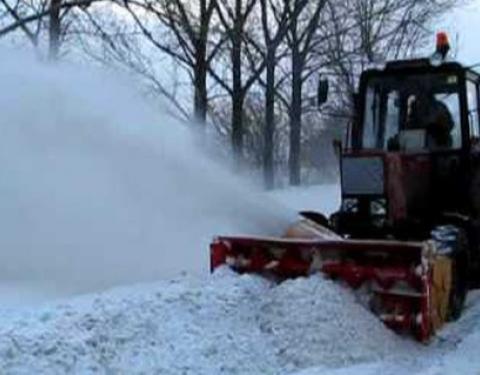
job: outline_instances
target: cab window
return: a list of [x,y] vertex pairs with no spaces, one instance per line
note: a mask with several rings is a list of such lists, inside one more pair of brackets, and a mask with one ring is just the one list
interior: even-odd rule
[[[424,151],[450,149],[460,149],[462,144],[459,85],[457,76],[449,74],[428,74],[424,75],[372,77],[366,85],[364,113],[363,120],[362,145],[363,149],[381,149],[393,151],[397,150]],[[477,117],[477,131],[479,130]]]
[[470,136],[470,141],[477,143],[480,137],[479,117],[478,106],[478,95],[477,88],[476,84],[471,81],[467,81],[467,93],[468,113]]

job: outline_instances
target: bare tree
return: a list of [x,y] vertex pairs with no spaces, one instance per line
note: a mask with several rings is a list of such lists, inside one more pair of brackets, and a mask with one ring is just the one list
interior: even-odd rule
[[[84,18],[76,21],[72,32],[77,36],[75,43],[80,53],[105,66],[125,71],[125,73],[132,75],[140,82],[144,95],[155,99],[160,98],[164,100],[156,101],[161,104],[164,111],[183,122],[189,121],[192,117],[190,105],[188,101],[183,100],[182,89],[182,83],[178,77],[176,66],[181,64],[174,64],[170,55],[162,52],[146,39],[143,33],[138,28],[134,22],[125,22],[125,16],[122,12],[124,5],[113,4],[107,9],[83,9]],[[190,80],[187,85],[190,92]]]
[[[223,44],[223,40],[217,40],[211,31],[212,23],[216,0],[197,0],[193,1],[183,0],[160,0],[148,1],[124,0],[124,5],[145,37],[153,46],[185,66],[191,74],[194,94],[194,118],[201,124],[205,124],[207,118],[208,98],[207,80],[212,62]],[[147,24],[147,17],[151,17],[158,22],[154,24],[157,29],[155,33]]]
[[48,14],[45,10],[47,5],[46,1],[35,3],[26,2],[21,0],[18,0],[14,3],[7,0],[1,0],[0,2],[5,11],[4,21],[0,30],[0,37],[3,37],[15,31],[20,30],[29,42],[36,48],[39,42],[39,35],[41,31],[42,18]]
[[[273,161],[275,122],[275,72],[278,61],[278,50],[287,32],[288,20],[288,7],[286,2],[282,1],[278,4],[273,1],[260,0],[263,41],[265,45],[265,50],[264,54],[266,72],[265,83],[265,127],[263,133],[263,175],[265,187],[271,190],[274,186],[274,171]],[[274,32],[271,30],[275,27]]]
[[300,168],[301,138],[303,95],[303,85],[306,79],[305,73],[309,59],[313,51],[312,46],[315,40],[315,36],[321,19],[321,15],[327,1],[323,0],[316,1],[314,6],[308,6],[304,7],[303,0],[293,0],[288,13],[293,17],[289,24],[287,38],[288,45],[291,52],[291,99],[289,111],[290,121],[290,138],[289,161],[289,179],[291,185],[299,185],[301,181]]
[[49,58],[52,60],[57,60],[58,56],[60,44],[61,32],[61,13],[60,15],[62,0],[50,0],[49,26]]
[[[274,162],[273,158],[274,154],[275,110],[276,76],[275,76],[277,65],[279,61],[278,50],[284,40],[288,30],[289,12],[288,1],[274,1],[260,0],[261,10],[261,18],[262,32],[265,48],[264,56],[266,73],[265,82],[265,127],[263,133],[263,167],[264,183],[266,188],[270,189],[274,187]],[[292,18],[298,15],[291,15]]]
[[[57,59],[61,42],[62,35],[66,32],[66,27],[62,26],[62,21],[71,10],[78,7],[85,8],[89,6],[93,1],[102,1],[100,0],[72,0],[68,1],[56,0],[18,0],[14,3],[8,0],[0,0],[0,7],[4,8],[8,17],[0,27],[0,38],[5,37],[18,31],[21,31],[34,48],[38,48],[40,43],[42,31],[48,30],[48,54],[51,60]],[[48,21],[48,28],[44,26]]]
[[[238,163],[242,159],[244,136],[244,112],[243,108],[245,99],[248,92],[252,85],[257,81],[265,66],[265,61],[258,62],[253,53],[249,48],[247,34],[247,23],[257,3],[257,0],[218,0],[216,7],[220,22],[223,27],[223,32],[227,39],[229,50],[229,63],[231,71],[231,77],[223,79],[219,75],[211,72],[216,81],[227,91],[231,98],[231,139],[234,157]],[[245,60],[248,64],[245,70]],[[248,74],[245,78],[245,72]]]

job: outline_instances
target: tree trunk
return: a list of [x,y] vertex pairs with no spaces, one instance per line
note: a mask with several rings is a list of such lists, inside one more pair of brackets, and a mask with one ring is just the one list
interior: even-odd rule
[[206,49],[206,45],[201,41],[200,41],[196,51],[197,52],[194,70],[194,113],[195,121],[199,123],[204,128],[205,126],[207,115],[208,98],[207,87],[207,72]]
[[242,158],[243,146],[243,135],[244,131],[243,126],[243,113],[244,91],[242,85],[242,49],[242,35],[241,10],[242,0],[236,0],[236,14],[235,23],[233,28],[231,57],[232,61],[232,133],[232,145],[235,161],[239,164]]
[[208,66],[207,55],[207,47],[209,27],[211,15],[207,10],[207,0],[200,0],[199,4],[200,8],[200,29],[197,37],[194,43],[195,47],[194,85],[194,115],[195,119],[201,126],[203,130],[206,124],[208,100],[207,83]]
[[275,93],[275,49],[269,48],[267,52],[266,63],[266,81],[265,104],[265,120],[264,139],[263,162],[264,185],[266,189],[273,189],[274,185],[274,160],[273,156],[274,150],[274,134],[275,130],[274,117],[275,109],[274,105]]
[[[291,48],[292,46],[291,65],[292,75],[291,106],[289,115],[290,119],[289,155],[289,179],[290,185],[299,186],[301,182],[300,160],[301,144],[302,99],[302,89],[303,83],[302,78],[302,74],[304,66],[304,60],[299,45],[297,23],[296,18],[291,21],[290,29],[292,41]],[[296,1],[294,7],[299,6]]]
[[60,43],[61,23],[60,15],[61,5],[62,0],[51,0],[50,4],[49,21],[49,59],[53,61],[57,60],[58,56]]
[[290,141],[289,164],[289,176],[290,184],[296,186],[301,184],[301,167],[300,163],[301,143],[301,133],[302,111],[302,68],[300,63],[296,60],[294,52],[292,60],[292,100],[290,112]]
[[244,100],[243,95],[234,95],[232,99],[232,116],[231,120],[232,124],[232,145],[234,156],[235,161],[238,166],[241,162],[242,158],[243,144],[243,108]]

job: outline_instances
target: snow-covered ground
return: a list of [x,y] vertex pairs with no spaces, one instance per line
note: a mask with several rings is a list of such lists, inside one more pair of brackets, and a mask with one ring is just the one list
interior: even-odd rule
[[383,359],[399,347],[403,350],[413,350],[417,345],[400,339],[384,328],[378,320],[356,303],[348,291],[318,276],[290,281],[277,286],[259,277],[237,275],[226,269],[221,270],[211,277],[197,278],[184,277],[176,280],[122,288],[100,294],[79,297],[45,305],[40,308],[4,312],[0,329],[0,368],[2,373],[126,373],[202,374],[286,374],[319,364],[332,368],[348,364]]
[[0,313],[0,373],[4,374],[115,374],[119,373],[146,374],[281,374],[285,375],[356,374],[367,375],[380,374],[478,374],[480,367],[478,352],[480,325],[480,294],[474,292],[470,297],[465,314],[461,320],[446,327],[428,347],[393,334],[357,302],[349,290],[324,279],[320,275],[293,280],[277,285],[257,276],[235,274],[227,269],[221,269],[211,276],[195,277],[184,276],[168,281],[118,288],[100,293],[64,299],[26,308],[2,309]]

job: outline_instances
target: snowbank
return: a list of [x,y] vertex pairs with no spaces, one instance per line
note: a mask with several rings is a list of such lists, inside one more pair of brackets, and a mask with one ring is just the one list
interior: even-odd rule
[[384,327],[377,318],[357,302],[351,291],[319,276],[289,280],[273,288],[263,299],[263,313],[260,317],[260,325],[268,332],[272,332],[269,337],[271,345],[277,348],[282,354],[280,358],[282,365],[293,368],[302,368],[321,364],[331,367],[338,367],[354,363],[381,359],[396,351],[404,345],[408,345]]
[[457,321],[446,325],[437,335],[429,345],[399,346],[395,349],[395,354],[386,357],[378,361],[345,366],[334,369],[328,369],[323,366],[309,368],[295,373],[295,375],[322,375],[326,373],[330,375],[375,375],[379,374],[388,375],[408,374],[413,375],[478,375],[480,371],[480,358],[477,353],[480,345],[480,291],[473,291],[468,294],[465,310],[461,318]]
[[55,306],[51,305],[38,310],[26,310],[22,315],[4,316],[0,330],[0,373],[150,373],[173,374],[285,374],[314,365],[335,366],[374,360],[388,356],[401,341],[365,310],[355,303],[349,292],[318,276],[293,280],[278,286],[260,277],[236,275],[227,270],[221,270],[212,277],[203,279],[184,278],[174,281],[120,289],[111,292],[69,300]]

